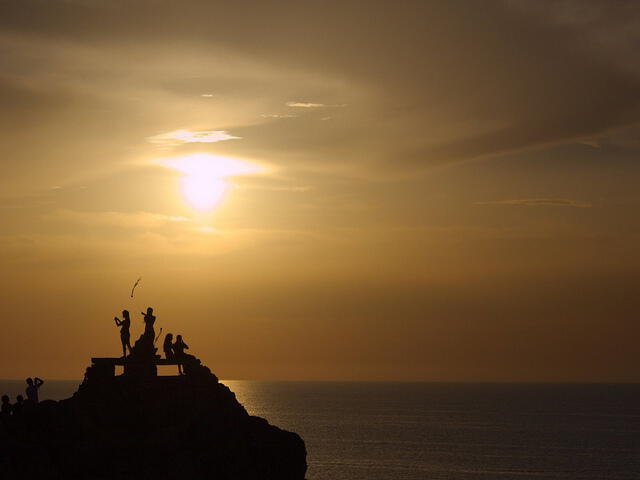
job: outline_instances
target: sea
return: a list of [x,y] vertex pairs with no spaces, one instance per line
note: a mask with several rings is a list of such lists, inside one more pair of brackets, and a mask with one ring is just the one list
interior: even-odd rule
[[[308,454],[307,480],[427,480],[431,479],[478,480],[571,479],[640,480],[640,384],[538,384],[346,382],[284,382],[224,381],[251,414],[267,418],[272,424],[299,433],[305,441]],[[79,382],[50,380],[41,388],[41,398],[61,399],[70,396],[76,389]],[[0,392],[14,396],[24,391],[23,381],[0,381]]]

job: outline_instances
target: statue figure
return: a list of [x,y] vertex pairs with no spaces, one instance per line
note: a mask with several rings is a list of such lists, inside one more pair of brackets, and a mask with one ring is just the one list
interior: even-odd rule
[[155,335],[154,325],[156,318],[153,314],[153,308],[149,307],[145,313],[141,313],[144,317],[145,328],[143,333],[135,343],[132,350],[132,360],[137,361],[141,359],[145,359],[149,360],[153,359],[157,350],[154,345],[156,340]]
[[144,332],[144,336],[148,338],[149,343],[153,344],[155,340],[155,334],[154,325],[156,318],[153,314],[153,308],[148,306],[146,313],[141,313],[144,317],[145,328]]
[[117,326],[121,327],[120,332],[120,336],[122,344],[123,354],[123,358],[126,358],[126,349],[128,348],[130,355],[132,352],[132,348],[130,344],[130,318],[128,310],[123,310],[122,315],[123,319],[120,321],[118,317],[114,317],[115,322]]

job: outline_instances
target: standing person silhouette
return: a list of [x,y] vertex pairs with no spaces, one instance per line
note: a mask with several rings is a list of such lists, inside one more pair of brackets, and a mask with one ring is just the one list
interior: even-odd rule
[[25,391],[27,396],[27,399],[34,404],[37,404],[39,400],[38,397],[38,391],[40,387],[44,384],[44,381],[37,377],[33,379],[29,377],[26,379],[27,387]]
[[177,335],[176,341],[173,345],[173,350],[175,357],[178,362],[178,366],[179,374],[181,375],[183,374],[182,367],[182,363],[187,355],[184,352],[185,349],[189,349],[188,345],[184,342],[181,335]]
[[123,358],[126,358],[126,349],[128,348],[130,356],[132,352],[132,348],[130,344],[130,316],[128,310],[123,310],[122,315],[123,319],[120,321],[118,317],[114,317],[114,320],[117,326],[120,327],[120,336],[122,344],[123,354]]
[[149,343],[153,344],[155,340],[155,334],[154,325],[156,318],[153,314],[153,308],[148,306],[146,313],[140,313],[144,316],[144,320],[145,326],[144,335]]

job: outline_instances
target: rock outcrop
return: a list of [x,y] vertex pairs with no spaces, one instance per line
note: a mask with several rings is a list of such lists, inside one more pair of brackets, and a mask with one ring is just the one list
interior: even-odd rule
[[272,426],[264,419],[249,415],[230,390],[192,356],[185,368],[186,376],[163,377],[154,375],[157,358],[135,365],[125,362],[125,373],[116,377],[106,359],[95,359],[78,390],[71,398],[59,401],[48,400],[36,405],[28,405],[18,414],[0,417],[0,478],[23,479],[148,479],[303,480],[307,468],[305,444],[298,435]]

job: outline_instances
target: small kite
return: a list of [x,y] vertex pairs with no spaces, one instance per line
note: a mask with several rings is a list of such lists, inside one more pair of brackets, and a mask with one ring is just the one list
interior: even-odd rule
[[133,286],[131,292],[131,298],[135,297],[134,296],[134,291],[136,287],[139,283],[141,281],[142,277],[141,277],[137,279],[137,280]]

